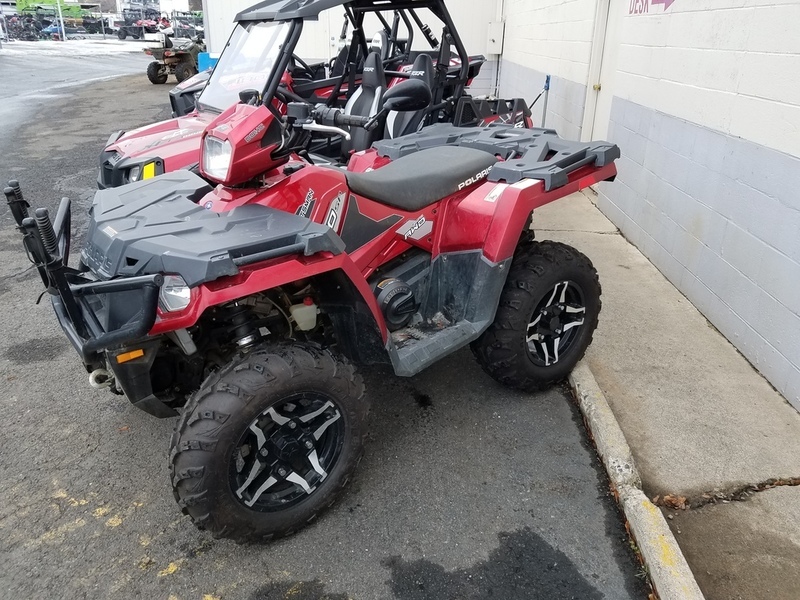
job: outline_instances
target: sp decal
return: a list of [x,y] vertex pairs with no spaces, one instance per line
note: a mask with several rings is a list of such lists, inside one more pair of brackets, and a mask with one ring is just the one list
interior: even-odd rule
[[344,192],[340,192],[336,198],[331,203],[325,222],[327,226],[337,233],[338,233],[341,225],[345,196]]

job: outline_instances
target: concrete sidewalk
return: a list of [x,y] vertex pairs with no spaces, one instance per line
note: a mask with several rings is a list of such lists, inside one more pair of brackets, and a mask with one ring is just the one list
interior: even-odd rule
[[599,326],[586,360],[625,434],[642,478],[644,492],[661,507],[702,590],[709,600],[761,599],[796,600],[800,597],[800,432],[800,416],[746,360],[636,248],[627,242],[594,205],[592,192],[575,195],[538,210],[533,217],[538,239],[553,239],[573,245],[588,255],[597,267],[603,289],[603,305]]

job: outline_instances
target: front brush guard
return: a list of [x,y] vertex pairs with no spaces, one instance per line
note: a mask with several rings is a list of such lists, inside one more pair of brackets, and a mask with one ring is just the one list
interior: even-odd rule
[[[59,324],[87,366],[103,364],[101,351],[123,345],[146,335],[155,324],[159,291],[163,281],[163,275],[156,274],[105,281],[97,281],[89,278],[85,273],[67,266],[70,242],[71,207],[69,198],[63,198],[59,207],[55,223],[51,222],[47,209],[39,207],[32,218],[28,213],[29,204],[24,200],[18,181],[10,181],[4,192],[10,210],[23,237],[23,244],[31,262],[36,266],[46,290],[50,295]],[[140,310],[119,327],[107,331],[90,302],[98,296],[140,291]]]

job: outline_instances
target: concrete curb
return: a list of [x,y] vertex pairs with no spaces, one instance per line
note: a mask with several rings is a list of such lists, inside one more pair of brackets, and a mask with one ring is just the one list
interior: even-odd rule
[[641,479],[635,465],[630,448],[618,423],[606,399],[587,364],[581,360],[569,376],[569,382],[610,479],[618,494],[620,505],[627,520],[630,531],[636,542],[658,596],[662,600],[705,600],[703,595],[661,511],[642,492]]

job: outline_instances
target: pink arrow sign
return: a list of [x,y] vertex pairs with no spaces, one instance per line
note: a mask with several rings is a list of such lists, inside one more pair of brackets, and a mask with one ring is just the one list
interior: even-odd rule
[[675,0],[651,0],[651,4],[654,5],[659,4],[663,4],[664,6],[664,10],[666,11],[671,5]]

